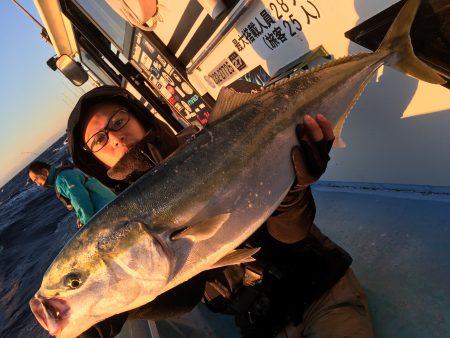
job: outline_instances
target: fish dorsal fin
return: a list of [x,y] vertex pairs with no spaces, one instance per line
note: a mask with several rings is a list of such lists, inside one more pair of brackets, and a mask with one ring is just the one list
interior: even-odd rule
[[176,231],[171,235],[171,240],[176,240],[184,238],[190,239],[197,242],[202,241],[211,237],[216,233],[223,224],[227,221],[231,214],[229,213],[224,213],[216,216],[205,219],[199,222]]
[[208,124],[216,121],[222,117],[227,115],[234,110],[239,107],[250,101],[256,97],[259,96],[259,92],[253,93],[244,93],[238,92],[232,89],[223,87],[220,91],[215,105],[208,120]]
[[263,88],[261,92],[264,92],[274,90],[275,88],[283,86],[286,82],[318,72],[324,69],[330,68],[335,66],[360,59],[367,55],[369,53],[363,53],[362,52],[349,55],[345,56],[313,67],[305,70],[302,70],[295,74],[285,78],[278,80],[278,81]]
[[232,251],[215,263],[211,268],[216,268],[230,265],[234,265],[242,263],[246,263],[251,262],[255,260],[252,256],[253,255],[261,249],[258,247],[256,248],[237,249]]
[[293,79],[317,72],[323,69],[331,67],[351,61],[359,58],[363,58],[367,53],[360,53],[354,55],[343,57],[301,72],[290,77],[282,79],[273,84],[263,88],[257,92],[245,93],[236,91],[233,89],[222,87],[220,91],[214,107],[208,120],[208,125],[216,121],[232,112],[241,106],[273,90],[282,86]]

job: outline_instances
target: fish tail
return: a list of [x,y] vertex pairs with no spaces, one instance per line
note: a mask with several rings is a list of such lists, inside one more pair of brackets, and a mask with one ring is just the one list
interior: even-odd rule
[[410,33],[411,27],[422,0],[408,0],[402,8],[392,24],[380,45],[377,51],[387,50],[394,54],[395,54],[392,64],[389,62],[387,63],[402,72],[410,75],[420,80],[436,84],[442,84],[446,82],[437,72],[416,57],[411,41]]

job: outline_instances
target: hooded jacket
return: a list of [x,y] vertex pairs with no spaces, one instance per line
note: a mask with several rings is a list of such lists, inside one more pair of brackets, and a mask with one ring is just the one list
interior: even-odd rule
[[158,149],[163,159],[179,147],[179,143],[177,138],[168,125],[158,119],[153,115],[149,111],[142,103],[132,96],[129,92],[122,88],[114,86],[103,86],[93,89],[86,93],[81,97],[71,113],[68,120],[67,130],[69,150],[75,165],[88,175],[95,177],[108,187],[117,191],[123,190],[122,182],[112,179],[107,173],[109,168],[102,163],[90,152],[83,150],[84,142],[82,133],[90,113],[90,108],[94,105],[104,102],[115,102],[122,105],[127,108],[132,115],[137,118],[147,132],[146,138]]
[[78,218],[82,224],[86,224],[89,219],[98,211],[114,199],[116,196],[113,192],[93,177],[88,177],[78,169],[64,169],[55,175],[56,169],[51,166],[45,187],[55,188],[60,194],[68,199],[76,213]]
[[[91,90],[81,97],[69,117],[67,130],[69,150],[75,165],[88,175],[95,177],[105,185],[119,192],[126,188],[136,176],[131,177],[127,175],[126,179],[112,179],[108,174],[114,177],[119,177],[122,160],[112,168],[108,168],[91,153],[83,150],[84,142],[82,133],[90,113],[90,109],[93,105],[103,102],[115,102],[124,106],[144,127],[147,133],[143,140],[129,152],[131,156],[148,144],[152,144],[158,151],[158,156],[162,158],[166,157],[174,151],[185,139],[186,133],[180,133],[178,138],[171,130],[168,125],[154,117],[144,105],[133,97],[129,92],[122,88],[114,86],[102,86]],[[175,317],[190,311],[200,300],[204,290],[205,278],[204,274],[200,274],[161,295],[147,305],[125,313],[114,316],[97,324],[79,337],[113,337],[118,333],[128,316],[135,318],[151,318],[155,320],[166,318]],[[145,163],[144,168],[149,166]],[[115,175],[111,175],[112,170]]]

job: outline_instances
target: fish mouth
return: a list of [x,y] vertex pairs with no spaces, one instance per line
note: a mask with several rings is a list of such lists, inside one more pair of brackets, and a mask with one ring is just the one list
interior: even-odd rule
[[70,308],[68,304],[64,299],[58,298],[53,298],[47,299],[37,295],[30,300],[29,304],[32,312],[40,325],[52,335],[57,337],[61,332],[67,325],[69,321],[69,312]]

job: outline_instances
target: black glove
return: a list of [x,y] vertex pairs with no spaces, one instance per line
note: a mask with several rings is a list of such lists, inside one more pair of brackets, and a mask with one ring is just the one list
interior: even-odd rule
[[269,234],[279,242],[288,243],[294,243],[304,239],[308,236],[315,217],[315,203],[309,186],[320,178],[321,175],[325,172],[329,158],[328,154],[331,148],[334,138],[333,129],[331,123],[322,115],[319,113],[315,119],[309,116],[304,117],[303,124],[296,126],[296,134],[300,145],[294,147],[291,153],[296,179],[290,190],[275,212],[268,218],[267,223]]
[[291,152],[291,155],[296,176],[295,187],[301,188],[305,188],[318,180],[325,171],[327,167],[327,164],[330,159],[329,154],[334,140],[327,140],[323,139],[320,141],[311,141],[311,139],[305,130],[304,124],[298,124],[296,127],[296,134],[300,145],[294,147]]

